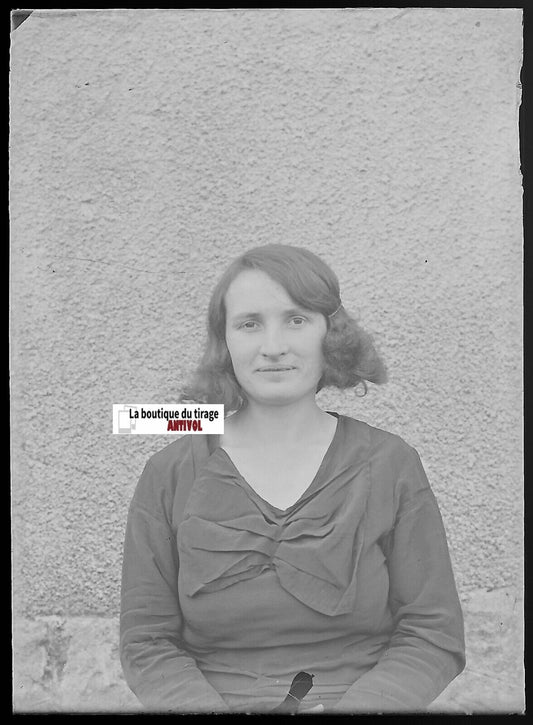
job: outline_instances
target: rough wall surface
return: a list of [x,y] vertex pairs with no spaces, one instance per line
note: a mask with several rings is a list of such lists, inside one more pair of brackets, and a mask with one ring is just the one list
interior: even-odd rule
[[517,113],[520,99],[521,13],[519,9],[352,9],[36,11],[13,32],[11,67],[11,283],[12,499],[14,547],[14,611],[25,618],[117,616],[123,530],[128,503],[145,460],[170,438],[111,435],[112,402],[174,402],[202,347],[206,299],[223,265],[247,247],[276,241],[305,246],[323,256],[339,274],[344,302],[374,334],[389,367],[390,383],[363,398],[331,391],[321,393],[322,404],[400,434],[420,451],[445,521],[460,594],[502,587],[521,592],[522,558],[521,180],[519,171]]

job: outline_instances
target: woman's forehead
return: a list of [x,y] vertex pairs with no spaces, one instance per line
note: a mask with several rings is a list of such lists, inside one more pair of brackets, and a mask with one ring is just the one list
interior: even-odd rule
[[292,308],[299,305],[292,299],[285,288],[265,273],[259,270],[244,270],[233,280],[228,289],[225,296],[226,311],[228,315],[240,314],[243,310],[252,311],[255,307],[259,311],[282,308]]

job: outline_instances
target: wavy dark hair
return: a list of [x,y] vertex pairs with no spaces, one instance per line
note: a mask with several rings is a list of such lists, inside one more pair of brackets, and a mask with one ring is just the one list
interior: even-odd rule
[[384,364],[376,350],[371,337],[342,306],[338,279],[328,265],[315,254],[303,248],[279,244],[270,244],[249,250],[234,260],[225,271],[215,287],[208,306],[208,336],[203,356],[191,382],[183,391],[181,401],[188,401],[224,404],[226,412],[237,410],[246,403],[246,398],[234,374],[232,363],[226,344],[226,319],[225,296],[233,280],[244,270],[260,270],[283,287],[295,303],[306,309],[323,314],[327,322],[327,330],[323,343],[324,370],[316,391],[326,387],[334,387],[342,389],[362,387],[363,395],[367,392],[367,381],[377,384],[386,383],[387,376]]

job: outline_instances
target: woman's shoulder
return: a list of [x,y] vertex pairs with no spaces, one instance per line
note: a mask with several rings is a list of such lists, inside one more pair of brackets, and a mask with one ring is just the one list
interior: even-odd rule
[[402,437],[396,433],[388,431],[350,416],[338,414],[342,421],[347,439],[356,438],[365,440],[369,454],[384,454],[396,456],[410,456],[416,450]]
[[162,472],[169,469],[173,469],[177,465],[181,465],[189,459],[194,456],[196,452],[203,449],[207,449],[207,436],[190,434],[181,436],[169,444],[154,453],[148,459],[146,464]]
[[366,457],[369,467],[373,491],[384,491],[386,495],[393,494],[397,503],[401,500],[406,500],[422,491],[427,492],[430,488],[420,457],[416,449],[406,441],[401,436],[352,418],[344,417],[345,428],[348,432],[347,441],[357,436],[366,436],[365,443]]
[[210,455],[207,439],[208,435],[184,435],[153,454],[147,460],[136,488],[133,500],[134,504],[153,509],[158,512],[167,511],[174,506],[177,498],[181,499],[185,497],[199,467]]
[[391,504],[393,510],[397,510],[401,502],[405,503],[420,495],[422,491],[426,493],[431,489],[417,450],[399,435],[368,424],[354,418],[343,416],[343,422],[346,433],[345,440],[346,450],[349,450],[350,441],[363,440],[363,456],[367,464],[373,497],[383,505],[386,500]]

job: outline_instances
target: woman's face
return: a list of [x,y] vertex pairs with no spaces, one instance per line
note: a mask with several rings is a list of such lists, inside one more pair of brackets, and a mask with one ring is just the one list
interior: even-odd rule
[[285,405],[306,398],[314,398],[317,386],[323,371],[322,343],[327,330],[326,318],[320,313],[312,312],[297,305],[290,297],[285,289],[266,274],[258,270],[247,270],[240,273],[231,284],[225,296],[226,316],[226,341],[237,380],[250,401],[271,405]]

